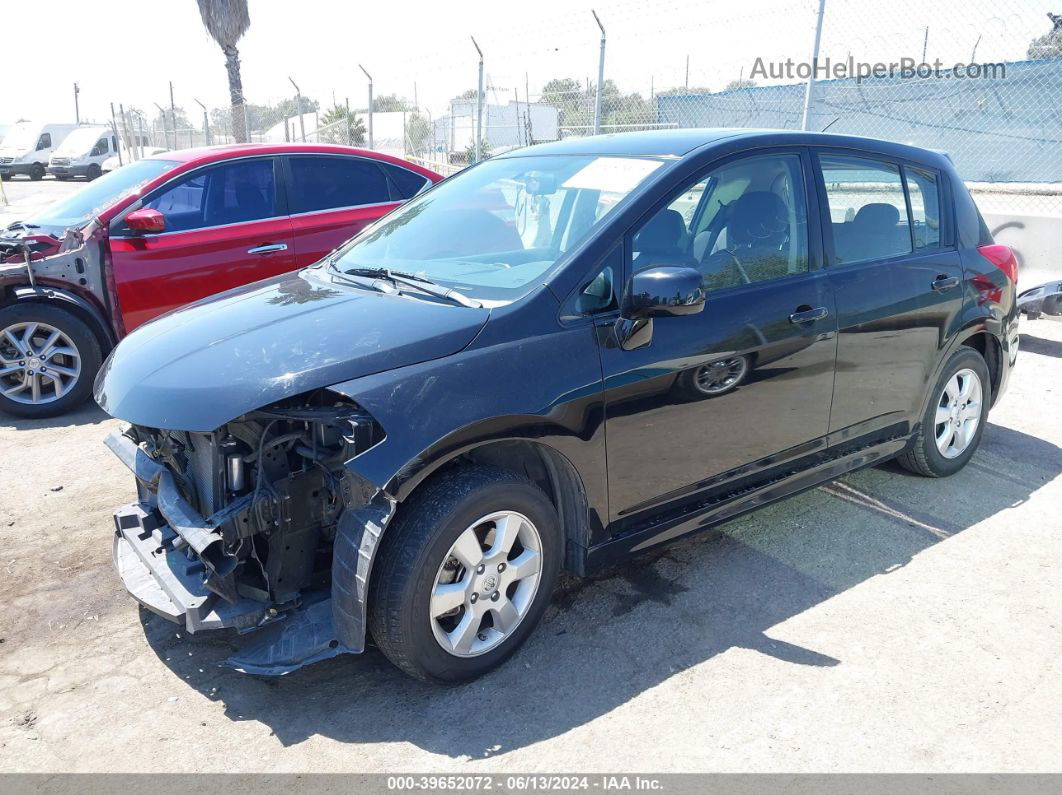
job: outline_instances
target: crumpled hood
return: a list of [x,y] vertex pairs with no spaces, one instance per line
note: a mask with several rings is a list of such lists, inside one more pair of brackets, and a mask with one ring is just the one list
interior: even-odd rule
[[96,378],[95,399],[111,416],[149,427],[208,432],[249,411],[310,390],[378,372],[443,357],[458,352],[473,340],[489,316],[488,309],[469,308],[343,285],[316,269],[248,285],[167,315],[137,329],[117,346]]

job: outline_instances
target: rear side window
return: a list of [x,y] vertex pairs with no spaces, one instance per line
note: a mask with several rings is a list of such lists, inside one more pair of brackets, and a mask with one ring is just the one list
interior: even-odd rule
[[916,250],[934,249],[940,247],[941,235],[940,222],[941,218],[940,199],[938,187],[938,178],[935,172],[912,167],[904,167],[910,201],[912,218],[912,228]]
[[419,192],[428,182],[427,178],[404,168],[388,163],[380,163],[379,166],[384,170],[397,192],[392,198],[403,200],[411,198]]
[[890,163],[863,158],[823,156],[820,160],[826,190],[836,258],[842,264],[894,257],[912,252],[911,237],[902,179],[898,167]]
[[289,159],[292,181],[289,191],[289,206],[291,214],[296,214],[341,208],[390,202],[391,198],[386,178],[378,165],[373,161],[352,157],[312,156],[296,156]]
[[182,231],[254,221],[276,216],[274,168],[272,159],[236,161],[201,170],[182,178],[167,186],[145,203],[145,207],[156,209],[165,216],[166,231]]

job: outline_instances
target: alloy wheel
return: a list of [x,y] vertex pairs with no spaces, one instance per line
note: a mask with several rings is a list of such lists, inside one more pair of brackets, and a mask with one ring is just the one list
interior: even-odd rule
[[435,638],[448,653],[461,657],[474,657],[494,649],[514,632],[530,609],[540,582],[542,566],[542,544],[538,529],[526,516],[512,511],[500,511],[483,517],[464,530],[451,547],[437,573],[430,600],[429,618]]
[[707,395],[714,395],[723,393],[734,387],[744,378],[748,368],[748,361],[744,355],[717,361],[699,368],[695,376],[695,382],[698,390]]
[[934,432],[937,448],[944,458],[953,459],[959,456],[969,447],[977,432],[982,417],[982,387],[980,377],[971,369],[962,369],[955,373],[948,381],[938,400],[934,421],[935,427]]
[[0,331],[0,395],[18,403],[39,405],[54,402],[69,392],[77,382],[81,373],[81,357],[71,338],[63,331],[45,322],[17,322]]

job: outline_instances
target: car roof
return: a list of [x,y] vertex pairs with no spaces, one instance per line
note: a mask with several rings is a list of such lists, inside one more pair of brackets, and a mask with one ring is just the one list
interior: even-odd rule
[[752,145],[814,145],[853,149],[921,160],[936,161],[940,159],[950,160],[945,153],[884,140],[839,134],[786,130],[731,128],[702,128],[694,129],[638,131],[559,140],[511,151],[497,157],[516,157],[532,155],[601,155],[681,158],[696,151],[726,141],[741,139]]
[[147,156],[145,159],[155,159],[187,164],[199,165],[233,158],[257,155],[298,154],[332,154],[355,155],[392,163],[428,176],[433,176],[435,181],[442,179],[441,175],[402,159],[371,150],[363,149],[335,144],[286,142],[284,143],[236,143],[167,151]]

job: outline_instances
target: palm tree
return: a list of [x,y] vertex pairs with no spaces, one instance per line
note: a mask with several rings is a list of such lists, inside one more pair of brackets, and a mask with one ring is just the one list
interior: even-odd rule
[[236,43],[248,29],[250,22],[247,0],[197,0],[199,9],[204,26],[209,34],[218,44],[225,55],[232,109],[232,131],[236,142],[246,142],[248,138],[238,49]]

